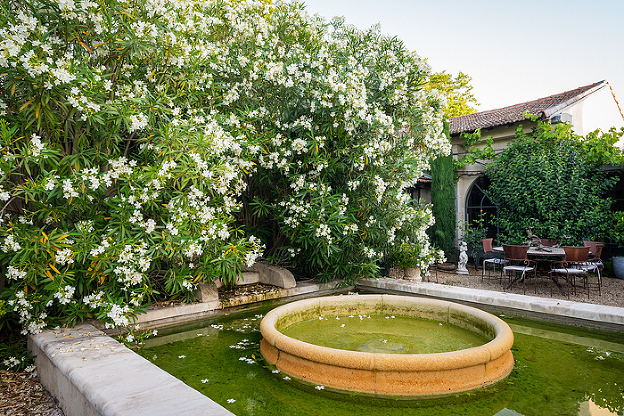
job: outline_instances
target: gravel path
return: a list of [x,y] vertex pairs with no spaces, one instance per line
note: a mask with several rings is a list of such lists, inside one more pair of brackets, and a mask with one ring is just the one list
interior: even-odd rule
[[[55,400],[41,385],[36,377],[32,377],[26,373],[18,373],[7,371],[0,371],[0,416],[29,416],[33,415],[52,416],[63,416],[63,412],[56,404]],[[596,288],[592,288],[589,297],[585,291],[579,290],[577,294],[571,294],[569,298],[562,295],[557,287],[547,278],[528,279],[526,287],[526,294],[531,296],[550,297],[588,303],[624,307],[624,280],[604,276],[600,296]],[[515,284],[510,289],[505,288],[509,280],[503,279],[502,286],[497,274],[492,274],[483,280],[481,271],[468,267],[469,275],[459,275],[453,272],[433,271],[427,280],[441,284],[522,294],[523,289],[521,284]]]
[[32,416],[36,415],[47,416],[63,416],[63,412],[56,404],[55,400],[42,386],[36,377],[32,377],[29,373],[18,373],[4,370],[0,370],[0,415],[5,416]]

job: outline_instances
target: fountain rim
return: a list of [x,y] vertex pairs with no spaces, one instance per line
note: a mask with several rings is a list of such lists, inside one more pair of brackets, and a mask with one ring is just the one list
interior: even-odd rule
[[[265,341],[283,352],[321,363],[346,368],[391,371],[434,371],[455,369],[458,365],[469,366],[484,364],[497,359],[508,352],[513,344],[513,333],[510,327],[501,319],[489,313],[476,308],[452,302],[428,298],[384,294],[362,295],[352,295],[330,296],[301,300],[277,307],[266,314],[260,323],[260,331]],[[375,353],[338,349],[320,346],[289,337],[277,330],[276,325],[282,317],[293,313],[293,304],[297,310],[309,309],[316,306],[320,311],[322,302],[329,302],[325,305],[348,303],[351,300],[361,300],[383,302],[387,299],[389,307],[393,304],[389,300],[447,308],[447,315],[453,313],[467,313],[485,323],[496,334],[492,340],[482,345],[465,349],[447,352],[423,354],[407,354]]]

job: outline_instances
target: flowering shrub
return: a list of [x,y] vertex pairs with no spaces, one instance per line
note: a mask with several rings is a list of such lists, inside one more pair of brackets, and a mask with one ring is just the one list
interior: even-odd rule
[[159,295],[192,299],[197,283],[221,278],[232,284],[243,265],[251,265],[266,247],[267,257],[328,278],[355,277],[375,272],[378,260],[398,243],[422,242],[424,259],[430,254],[424,231],[432,222],[430,211],[410,205],[403,191],[419,177],[433,156],[451,150],[441,131],[440,101],[422,89],[429,70],[419,57],[405,50],[400,41],[381,36],[374,30],[362,32],[337,21],[330,24],[307,15],[300,4],[258,2],[138,0],[75,1],[71,0],[12,1],[0,4],[0,147],[0,260],[9,310],[18,316],[25,332],[36,333],[49,324],[74,323],[93,315],[111,326],[127,326],[140,308]]

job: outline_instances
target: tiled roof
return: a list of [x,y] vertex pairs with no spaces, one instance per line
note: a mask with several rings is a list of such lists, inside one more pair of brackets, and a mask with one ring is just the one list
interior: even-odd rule
[[558,94],[543,98],[502,108],[455,117],[449,120],[450,126],[450,134],[455,135],[464,132],[472,132],[477,129],[489,128],[506,125],[525,120],[525,113],[533,114],[545,117],[549,117],[558,111],[582,99],[592,92],[601,88],[607,84],[604,80],[596,83]]

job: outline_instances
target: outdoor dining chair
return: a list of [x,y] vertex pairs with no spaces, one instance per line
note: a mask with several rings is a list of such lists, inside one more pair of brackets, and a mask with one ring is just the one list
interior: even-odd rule
[[493,238],[482,239],[483,250],[484,252],[484,257],[482,265],[482,281],[484,278],[487,265],[492,265],[493,270],[496,271],[496,267],[497,265],[501,266],[499,282],[502,283],[503,265],[509,264],[509,260],[500,257],[499,253],[495,253],[493,250]]
[[545,247],[553,247],[557,245],[559,240],[553,239],[541,238],[543,239],[540,239],[541,244]]
[[[526,276],[527,272],[532,272],[536,269],[533,261],[528,259],[527,254],[530,246],[507,245],[503,244],[504,258],[510,263],[502,268],[505,275],[509,274],[510,282],[507,288],[510,288],[516,281],[521,279],[523,283],[523,293],[526,294]],[[516,279],[511,280],[511,275],[516,274]]]
[[574,289],[574,294],[576,294],[576,276],[582,277],[589,297],[588,270],[578,266],[588,262],[590,247],[576,247],[564,246],[565,256],[563,261],[556,263],[554,263],[550,271],[551,276],[556,275],[563,275],[566,281],[566,293],[569,298],[570,286]]
[[601,296],[601,284],[602,286],[601,271],[603,270],[604,266],[601,259],[601,255],[604,244],[600,242],[590,241],[583,241],[585,247],[590,247],[590,254],[587,262],[580,263],[575,266],[588,271],[587,281],[587,285],[593,285],[589,281],[589,273],[595,273],[597,281],[596,285],[598,289],[599,296]]

